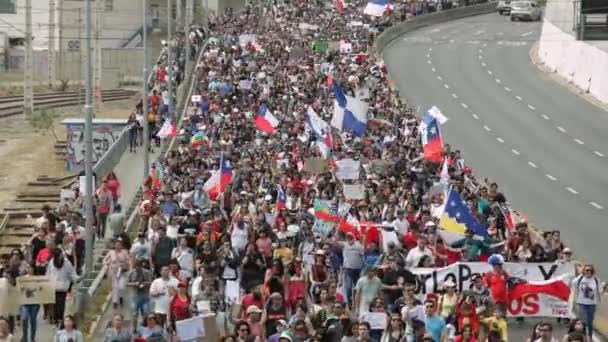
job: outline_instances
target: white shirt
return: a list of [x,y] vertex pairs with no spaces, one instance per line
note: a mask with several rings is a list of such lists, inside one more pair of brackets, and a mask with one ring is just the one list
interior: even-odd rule
[[232,231],[231,236],[231,243],[234,249],[240,251],[244,251],[248,243],[248,225],[243,223],[243,228],[241,229],[235,224]]
[[425,246],[424,250],[420,250],[420,249],[417,245],[416,247],[409,251],[406,258],[406,267],[410,268],[413,267],[418,267],[418,265],[420,261],[425,255],[429,257],[433,263],[434,259],[433,254],[431,250]]
[[399,219],[395,219],[393,222],[393,224],[398,232],[401,236],[405,234],[409,229],[409,223],[407,220],[403,219],[404,220]]
[[579,304],[588,305],[595,305],[599,304],[599,299],[600,295],[598,287],[599,281],[594,277],[588,278],[584,276],[580,276],[574,280],[574,284],[577,288],[578,295],[575,301]]
[[[171,277],[167,280],[160,278],[155,279],[151,284],[150,289],[150,294],[153,302],[154,312],[160,314],[167,314],[169,307],[169,288],[177,289],[179,282],[175,277]],[[153,294],[157,294],[160,293],[160,296],[153,296]]]

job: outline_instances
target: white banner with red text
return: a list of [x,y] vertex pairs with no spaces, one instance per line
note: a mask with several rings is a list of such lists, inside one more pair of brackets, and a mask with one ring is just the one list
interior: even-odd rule
[[[511,300],[507,312],[508,316],[531,317],[572,317],[572,310],[568,300],[569,294],[569,280],[575,276],[575,265],[571,263],[505,263],[504,268],[509,276],[523,279],[530,283],[523,291],[518,291],[518,295]],[[473,275],[478,274],[482,275],[491,270],[490,264],[479,262],[461,262],[442,268],[416,268],[410,270],[416,275],[418,282],[416,293],[423,295],[440,292],[445,282],[450,280],[456,284],[458,291],[464,291],[469,289]]]

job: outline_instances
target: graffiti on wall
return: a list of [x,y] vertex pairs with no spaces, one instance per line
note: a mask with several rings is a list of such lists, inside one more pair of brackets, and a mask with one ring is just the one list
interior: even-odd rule
[[[84,168],[85,152],[85,144],[84,125],[71,125],[67,127],[67,143],[66,158],[68,171],[77,171]],[[92,139],[93,150],[92,161],[95,163],[102,158],[102,157],[116,141],[119,137],[124,125],[94,125],[93,130],[93,141]]]

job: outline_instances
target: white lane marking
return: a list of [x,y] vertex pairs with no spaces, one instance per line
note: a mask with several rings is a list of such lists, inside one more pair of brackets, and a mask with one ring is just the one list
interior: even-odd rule
[[473,35],[478,36],[482,34],[486,32],[483,30],[479,30],[481,31],[478,31]]
[[546,120],[550,120],[549,116],[548,116],[544,114],[542,114],[542,117]]
[[441,76],[437,76],[437,79],[441,81],[442,79],[442,77]]
[[493,75],[493,72],[491,70],[487,70],[487,72],[489,75]]
[[474,118],[474,119],[479,120],[478,114],[477,116],[474,112],[472,115]]
[[426,57],[429,58],[431,57],[430,54],[426,54]]
[[516,96],[514,97],[520,101],[524,100],[523,99],[522,97],[518,95],[519,96]]
[[518,150],[514,149],[512,149],[512,152],[516,155],[520,155],[520,152]]
[[602,206],[594,202],[590,202],[588,203],[597,209],[602,210],[603,208]]
[[603,155],[602,153],[598,151],[594,151],[594,155],[595,154],[600,157],[604,157],[604,153]]
[[428,51],[433,51],[432,46],[431,48],[430,46]]
[[501,143],[504,143],[504,140],[502,138],[498,137],[497,136],[496,140]]
[[490,132],[491,130],[491,128],[486,125],[483,126],[483,127],[486,131]]
[[561,126],[558,126],[557,128],[560,132],[565,133],[567,132],[566,129]]
[[461,106],[466,109],[468,109],[468,105],[464,104],[466,103],[461,103]]
[[532,110],[535,110],[535,107],[533,106],[528,104],[528,108]]
[[484,67],[486,67],[486,63],[484,62],[481,63],[482,67],[486,68]]
[[502,81],[498,78],[496,78],[495,81],[500,84],[501,82]]
[[440,32],[440,28],[438,28],[431,30],[430,33],[435,33]]
[[505,34],[503,32],[499,32],[498,31],[497,35],[501,36]]
[[584,142],[581,140],[577,138],[574,139],[574,140],[577,144],[582,145],[584,145]]
[[505,86],[504,89],[508,92],[512,91],[511,90],[510,88]]
[[478,49],[478,51],[481,55],[483,52],[483,50],[482,49]]
[[549,174],[546,174],[546,177],[551,180],[553,181],[557,181],[557,178]]
[[525,37],[530,35],[534,33],[531,31],[529,32],[528,32],[521,34],[521,37]]
[[432,71],[434,74],[436,71],[436,70],[433,66]]
[[448,84],[444,84],[444,87],[447,89],[449,89],[449,85]]
[[432,61],[431,60],[427,60],[428,65],[429,64],[432,64]]
[[528,161],[528,163],[531,167],[536,168],[537,168],[537,165],[531,161]]
[[453,43],[456,41],[454,39],[450,39],[449,43]]
[[479,61],[480,60],[483,58],[480,54],[478,57]]
[[458,98],[457,94],[453,93],[451,94],[454,99],[457,99]]
[[572,188],[570,187],[566,187],[566,191],[567,190],[571,193],[575,195],[579,193],[578,192]]

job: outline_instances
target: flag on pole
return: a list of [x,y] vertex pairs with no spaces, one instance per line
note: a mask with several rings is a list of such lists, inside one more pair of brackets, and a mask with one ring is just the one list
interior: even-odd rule
[[364,10],[364,14],[365,14],[378,17],[383,16],[386,11],[392,11],[394,7],[390,4],[388,4],[386,0],[370,0],[366,6]]
[[210,198],[213,200],[221,193],[225,190],[225,186],[232,183],[232,178],[233,174],[231,166],[229,161],[223,158],[223,153],[220,159],[220,169],[214,172],[212,176],[206,182],[203,187],[204,190],[209,193]]
[[334,114],[332,118],[331,125],[341,131],[350,130],[354,132],[354,134],[360,137],[364,135],[367,125],[367,114],[369,106],[367,103],[357,98],[346,95],[342,86],[334,83],[334,93],[335,97],[334,106]]
[[321,220],[325,221],[340,222],[340,217],[335,210],[329,206],[326,202],[318,200],[314,200],[314,209],[315,217]]
[[444,160],[443,153],[443,146],[442,139],[437,119],[426,112],[423,117],[423,120],[420,126],[422,143],[423,147],[424,159],[439,163]]
[[457,191],[453,189],[451,189],[448,194],[443,213],[439,223],[440,227],[447,231],[462,234],[464,234],[466,230],[470,230],[475,234],[483,237],[487,236],[487,228],[477,220],[465,202]]
[[259,109],[255,117],[255,124],[257,129],[262,131],[268,134],[273,134],[276,128],[279,124],[279,120],[272,114],[265,104],[262,104]]
[[276,212],[279,212],[285,209],[286,205],[287,199],[286,193],[281,185],[277,185],[277,195],[276,208]]
[[170,120],[165,120],[161,128],[157,134],[158,137],[162,139],[169,137],[173,137],[176,136],[176,126],[172,124]]

